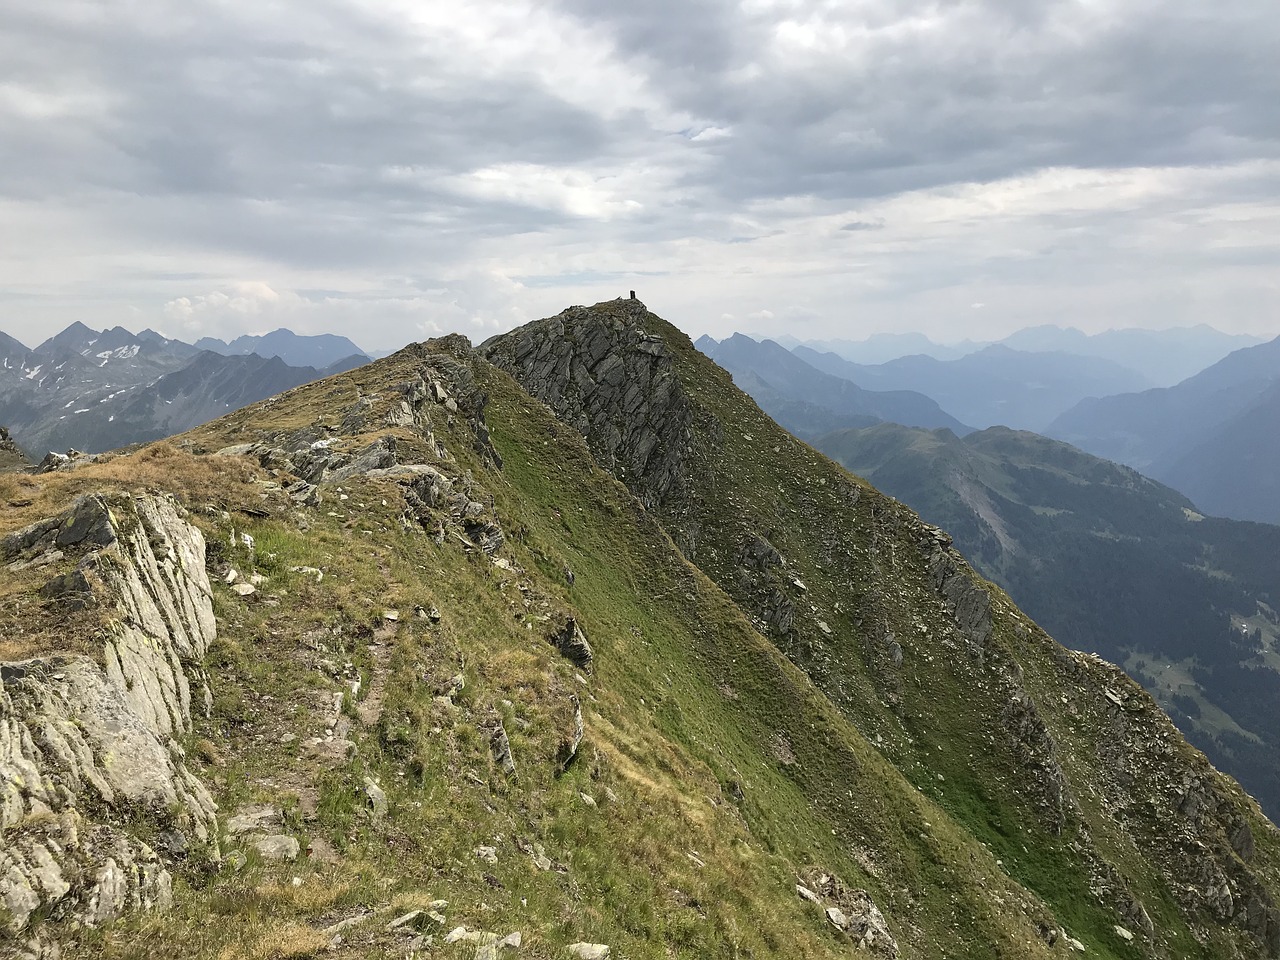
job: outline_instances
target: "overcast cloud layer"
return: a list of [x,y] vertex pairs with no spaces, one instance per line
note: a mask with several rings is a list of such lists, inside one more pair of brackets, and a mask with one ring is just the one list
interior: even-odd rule
[[1210,323],[1224,330],[1280,334],[1280,5],[1269,0],[848,0],[458,2],[327,0],[120,0],[0,0],[0,328],[32,346],[70,322],[155,329],[187,339],[290,327],[300,332],[342,331],[371,350],[458,329],[477,340],[520,322],[636,289],[649,306],[691,333],[745,331],[823,337],[917,328],[941,339],[997,336],[1042,321],[1097,328]]

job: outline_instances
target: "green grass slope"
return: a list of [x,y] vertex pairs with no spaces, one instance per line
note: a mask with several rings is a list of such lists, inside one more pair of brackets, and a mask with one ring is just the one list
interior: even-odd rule
[[[640,496],[691,560],[734,599],[865,737],[964,834],[996,856],[1003,871],[1045,903],[1057,919],[1098,954],[1117,956],[1266,956],[1278,948],[1271,922],[1247,919],[1265,914],[1277,888],[1276,832],[1248,796],[1182,739],[1157,705],[1116,667],[1056,645],[998,589],[977,577],[950,546],[948,537],[778,428],[677,330],[630,300],[568,310],[491,341],[481,349],[585,436],[594,453]],[[647,382],[649,401],[637,403],[627,383]],[[974,941],[974,956],[991,946]]]
[[[176,906],[166,914],[137,916],[97,929],[65,929],[52,917],[39,930],[69,957],[479,956],[477,941],[445,939],[454,928],[521,934],[520,957],[562,957],[571,942],[604,942],[621,958],[846,956],[857,947],[827,920],[823,907],[876,902],[903,958],[1065,956],[1059,921],[1083,938],[1091,932],[1046,908],[929,793],[922,792],[756,629],[729,596],[682,556],[653,515],[595,463],[582,440],[502,374],[445,340],[285,394],[165,443],[66,473],[15,480],[0,489],[7,530],[38,518],[83,490],[161,490],[178,496],[208,539],[219,633],[208,660],[214,702],[183,746],[189,763],[216,794],[225,830],[220,858],[196,850],[174,858]],[[390,437],[400,464],[431,466],[465,493],[462,513],[422,505],[402,476],[357,474],[319,484],[320,504],[302,508],[291,495],[300,484],[279,453],[325,450],[336,464]],[[234,829],[233,816],[267,805],[308,854],[286,864],[264,861]],[[564,658],[548,638],[573,616],[595,650],[590,673]],[[577,706],[586,736],[567,770],[562,765]],[[31,637],[13,656],[47,652],[62,641],[53,634]],[[0,614],[18,613],[31,597],[5,589]],[[510,746],[515,772],[506,771],[495,748],[499,728]],[[246,599],[228,585],[229,569],[258,586]],[[163,850],[160,825],[137,823],[131,827]],[[497,527],[504,541],[490,552],[474,534]],[[798,881],[819,891],[821,905],[797,897]],[[420,383],[444,387],[441,400],[423,399]],[[894,955],[884,938],[869,944],[870,956]],[[426,910],[405,927],[392,922],[415,909]]]
[[1027,612],[1064,643],[1123,664],[1156,697],[1184,731],[1220,766],[1249,788],[1273,817],[1280,811],[1280,731],[1273,707],[1280,683],[1275,652],[1280,630],[1273,606],[1280,595],[1280,527],[1202,517],[1185,497],[1129,469],[1037,435],[996,428],[962,438],[883,424],[872,429],[833,433],[814,442],[820,449],[949,531],[965,555],[984,573],[1003,585]]

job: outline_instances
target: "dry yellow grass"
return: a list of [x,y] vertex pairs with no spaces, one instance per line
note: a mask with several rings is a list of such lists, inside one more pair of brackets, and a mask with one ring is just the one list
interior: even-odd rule
[[112,493],[168,492],[173,494],[187,507],[211,504],[226,509],[261,508],[263,489],[252,481],[264,477],[257,465],[242,457],[198,457],[166,441],[161,441],[129,454],[104,456],[102,460],[70,471],[33,475],[0,475],[0,535],[22,528],[66,509],[77,496],[87,493]]
[[[88,493],[133,495],[144,492],[172,493],[185,506],[195,508],[211,506],[221,509],[263,509],[261,470],[248,459],[236,457],[197,457],[167,442],[159,442],[128,454],[104,456],[102,460],[70,471],[36,475],[0,474],[0,537],[65,511],[79,495]],[[55,603],[43,603],[37,599],[40,586],[74,567],[73,558],[53,564],[21,570],[0,569],[0,661],[14,661],[52,653],[73,652],[100,657],[101,610],[64,611]]]
[[286,923],[266,933],[248,946],[236,945],[228,946],[219,953],[219,960],[277,960],[281,958],[308,957],[327,950],[331,939],[318,929],[295,923]]
[[329,908],[350,890],[350,883],[326,876],[314,875],[305,879],[301,884],[295,885],[290,881],[279,880],[261,884],[255,888],[254,894],[263,901],[284,906],[299,912],[317,914]]

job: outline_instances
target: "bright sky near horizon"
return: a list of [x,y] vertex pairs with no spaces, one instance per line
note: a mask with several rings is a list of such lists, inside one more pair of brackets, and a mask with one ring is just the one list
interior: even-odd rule
[[513,2],[323,0],[319,2],[0,0],[0,329],[32,346],[76,319],[95,327],[155,328],[186,340],[288,327],[300,333],[340,332],[372,350],[455,330],[477,339],[565,307],[637,292],[650,307],[689,332],[860,338],[876,331],[919,330],[939,340],[991,339],[1028,325],[1054,323],[1086,329],[1207,323],[1229,332],[1280,334],[1280,6],[1272,0],[725,0],[561,0]]

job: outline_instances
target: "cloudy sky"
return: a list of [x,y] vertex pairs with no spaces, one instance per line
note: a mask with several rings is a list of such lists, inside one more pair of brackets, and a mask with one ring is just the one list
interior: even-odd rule
[[290,327],[300,332],[342,331],[371,350],[458,329],[476,340],[529,319],[636,290],[649,306],[691,333],[788,333],[805,338],[917,329],[941,339],[996,336],[1033,323],[1159,327],[1208,322],[1225,330],[1280,334],[1280,5],[1273,0],[560,0],[472,3],[465,0],[0,0],[0,328],[31,346],[72,321],[158,330],[186,339]]

